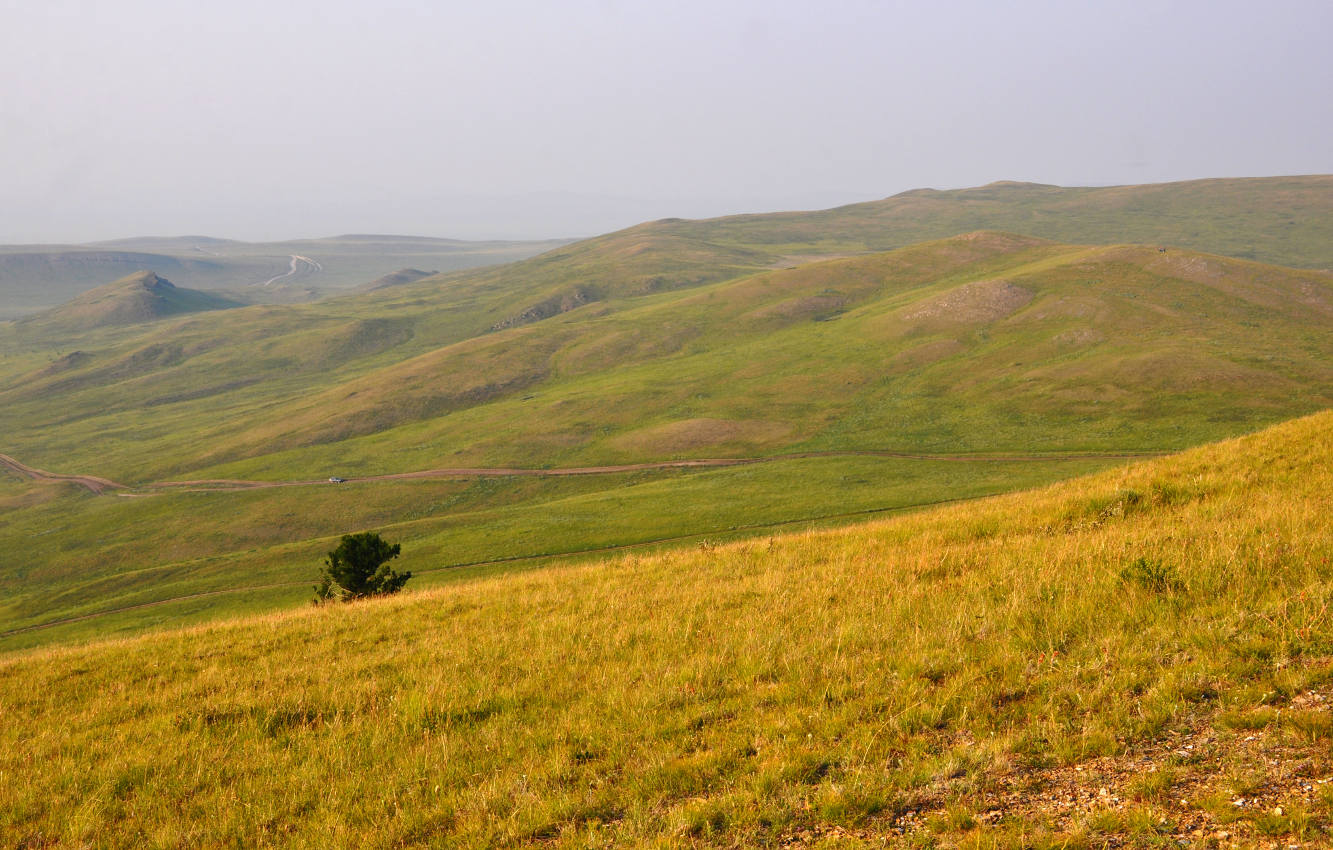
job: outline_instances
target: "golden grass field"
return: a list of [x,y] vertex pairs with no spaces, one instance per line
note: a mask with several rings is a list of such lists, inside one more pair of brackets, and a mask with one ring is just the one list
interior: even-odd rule
[[308,609],[120,641],[8,654],[0,665],[0,845],[21,847],[788,846],[1327,846],[1333,839],[1333,522],[1333,412],[1324,412],[1236,439],[1026,492],[860,525],[488,577],[382,601]]

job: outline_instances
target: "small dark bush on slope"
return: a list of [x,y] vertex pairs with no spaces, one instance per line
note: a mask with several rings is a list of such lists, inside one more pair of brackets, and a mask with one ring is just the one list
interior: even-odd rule
[[339,546],[328,554],[320,578],[320,582],[315,588],[317,604],[335,599],[345,601],[372,596],[388,595],[398,592],[411,576],[411,572],[397,573],[387,564],[401,552],[400,544],[390,544],[374,531],[342,536]]

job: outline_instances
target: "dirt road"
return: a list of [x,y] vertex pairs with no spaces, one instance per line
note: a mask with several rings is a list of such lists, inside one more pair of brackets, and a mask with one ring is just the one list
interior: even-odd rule
[[[551,468],[443,468],[377,475],[341,478],[337,483],[466,477],[549,477],[606,474],[674,469],[720,468],[786,460],[864,456],[926,461],[1003,463],[1010,462],[1044,462],[1078,460],[1135,460],[1161,456],[1164,452],[1027,455],[992,454],[964,455],[907,453],[885,450],[849,450],[845,451],[818,451],[781,454],[763,457],[702,459],[581,467]],[[271,481],[229,479],[200,479],[149,483],[144,488],[156,490],[199,488],[214,489],[249,489],[314,485],[330,483],[330,479]]]
[[0,454],[0,467],[7,468],[24,479],[50,482],[67,481],[84,487],[96,494],[102,494],[108,490],[127,489],[124,485],[97,476],[53,473],[28,466],[8,455]]
[[280,280],[298,275],[298,270],[306,270],[310,273],[316,273],[323,270],[322,265],[311,258],[300,255],[290,255],[289,272],[273,277],[258,286],[267,287]]
[[[788,453],[764,457],[699,459],[581,467],[548,468],[442,468],[357,477],[342,478],[336,483],[426,479],[487,477],[550,477],[607,474],[675,469],[719,468],[786,460],[865,456],[927,461],[1004,463],[1011,462],[1045,462],[1075,460],[1131,460],[1160,456],[1163,452],[1053,454],[1042,455],[980,454],[973,455],[906,453],[887,450],[849,450]],[[333,483],[330,478],[275,481],[232,479],[200,479],[152,482],[137,488],[141,493],[117,493],[122,496],[143,495],[142,491],[201,490],[236,490],[319,485]],[[24,478],[48,481],[72,481],[99,495],[111,490],[130,490],[126,485],[95,476],[52,473],[28,466],[7,455],[0,454],[0,464]]]
[[[604,474],[679,468],[724,467],[761,462],[769,458],[744,458],[740,459],[705,459],[588,467],[544,468],[444,468],[358,477],[344,478],[342,482],[357,482],[464,477],[538,477]],[[329,479],[290,481],[268,481],[225,479],[200,479],[149,483],[145,487],[155,489],[169,489],[199,487],[211,489],[247,489],[311,485],[329,483]]]

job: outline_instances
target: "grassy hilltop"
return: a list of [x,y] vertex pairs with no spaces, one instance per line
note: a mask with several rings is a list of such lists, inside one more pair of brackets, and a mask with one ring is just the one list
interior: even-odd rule
[[700,222],[671,221],[655,223],[660,230],[729,245],[734,243],[793,253],[882,250],[979,229],[1001,229],[1066,242],[1091,243],[1133,242],[1175,246],[1289,266],[1333,270],[1333,174],[1289,177],[1210,179],[1172,183],[1100,187],[1070,187],[1003,181],[976,188],[945,191],[918,189],[884,199],[817,212],[735,216]]
[[[110,478],[130,489],[96,498],[71,483],[43,484],[0,477],[0,554],[0,648],[20,647],[296,604],[307,596],[313,567],[342,533],[376,527],[405,543],[405,565],[429,584],[613,548],[751,535],[1027,487],[1240,433],[1333,405],[1333,279],[1328,272],[1286,268],[1158,244],[1072,245],[1004,232],[978,231],[889,250],[834,257],[817,233],[852,235],[860,207],[805,215],[807,242],[791,242],[789,215],[639,225],[506,266],[441,275],[315,304],[252,307],[89,329],[22,323],[0,327],[0,451],[36,468]],[[1137,187],[1180,211],[1214,203],[1245,238],[1267,238],[1262,211],[1288,202],[1318,206],[1323,177]],[[1065,196],[1054,190],[1001,186],[976,191],[983,197]],[[1099,224],[1101,237],[1152,217],[1132,204],[1129,213]],[[665,464],[718,459],[747,463],[693,468]],[[1103,190],[1068,190],[1087,202]]]
[[801,533],[484,578],[381,602],[282,614],[92,646],[24,652],[0,661],[0,832],[9,845],[247,846],[878,846],[885,840],[989,846],[1328,843],[1333,822],[1333,571],[1327,494],[1333,491],[1333,413],[1323,413],[1235,440],[1029,492],[836,530]]

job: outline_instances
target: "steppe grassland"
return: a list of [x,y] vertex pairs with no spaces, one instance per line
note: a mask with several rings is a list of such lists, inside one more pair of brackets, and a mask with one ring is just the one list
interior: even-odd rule
[[414,587],[446,583],[484,571],[517,568],[572,553],[686,536],[686,541],[762,534],[764,526],[847,520],[858,512],[904,509],[925,503],[981,496],[1043,484],[1123,461],[1091,459],[1026,462],[919,461],[890,458],[808,458],[716,470],[643,472],[571,477],[354,482],[243,491],[169,492],[137,498],[94,497],[74,485],[36,486],[6,481],[0,491],[0,506],[15,506],[0,525],[0,549],[23,553],[23,563],[1,580],[3,620],[14,629],[93,615],[50,627],[0,636],[0,648],[9,649],[116,634],[256,611],[264,599],[272,608],[306,601],[318,563],[347,529],[376,528],[405,546],[398,567],[415,572]]
[[[912,840],[1024,845],[1157,844],[1194,811],[1215,812],[1240,839],[1326,840],[1333,799],[1326,790],[1262,812],[1238,810],[1223,795],[1266,787],[1272,767],[1239,748],[1244,736],[1270,735],[1317,777],[1332,773],[1330,716],[1294,699],[1333,686],[1333,531],[1327,519],[1333,480],[1333,413],[1323,413],[1236,440],[1034,491],[858,526],[482,579],[387,601],[273,616],[126,641],[18,654],[0,663],[0,808],[12,841],[165,845],[393,846],[422,844],[586,846],[775,843],[805,834],[853,847],[913,812],[934,813]],[[997,823],[981,820],[997,793],[1052,769],[1122,756],[1200,724],[1218,732],[1217,762],[1178,758],[1160,783],[1088,811],[1018,810]]]

